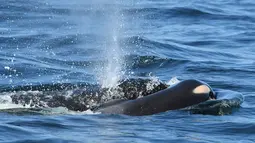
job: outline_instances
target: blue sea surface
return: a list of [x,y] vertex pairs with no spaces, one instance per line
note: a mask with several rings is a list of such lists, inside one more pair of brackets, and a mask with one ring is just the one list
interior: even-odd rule
[[[255,32],[255,1],[249,0],[210,1],[192,0],[188,1],[166,0],[95,0],[91,1],[83,0],[6,0],[1,0],[0,9],[0,142],[16,143],[41,142],[129,142],[191,142],[195,143],[214,142],[235,142],[250,143],[255,142]],[[90,111],[71,111],[64,107],[54,108],[48,108],[40,111],[36,108],[28,109],[33,104],[27,104],[13,103],[13,97],[18,94],[33,96],[41,94],[42,90],[51,90],[53,94],[60,94],[69,95],[70,90],[66,91],[60,87],[67,83],[76,86],[82,84],[108,87],[117,85],[119,79],[157,79],[163,82],[168,82],[171,78],[186,79],[198,79],[208,83],[212,88],[228,94],[219,103],[211,105],[206,104],[205,107],[217,106],[217,113],[202,112],[202,106],[198,108],[200,112],[194,112],[190,109],[184,110],[177,110],[146,116],[109,115],[94,113]],[[231,104],[241,97],[237,105]]]

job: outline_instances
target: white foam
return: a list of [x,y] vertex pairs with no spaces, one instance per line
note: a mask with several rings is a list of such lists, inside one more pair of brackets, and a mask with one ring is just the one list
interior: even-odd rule
[[26,105],[26,106],[19,104],[12,103],[12,100],[10,96],[6,95],[5,96],[1,96],[0,101],[0,109],[6,109],[21,108],[27,108],[30,106]]
[[160,80],[157,78],[152,76],[151,78],[150,76],[151,81],[146,85],[146,89],[148,90],[152,90],[156,87],[154,86],[158,86],[160,84]]
[[168,85],[170,86],[168,87],[172,87],[172,86],[177,84],[181,81],[176,77],[174,77],[167,82],[165,83]]
[[19,104],[7,103],[1,104],[0,102],[0,109],[8,109],[21,108],[27,108],[29,107],[25,106]]
[[93,115],[96,114],[94,115],[98,114],[102,114],[99,112],[93,112],[93,111],[89,109],[87,110],[82,112],[78,112],[78,114],[86,114]]
[[21,104],[16,104],[12,102],[12,100],[11,96],[16,94],[16,92],[7,93],[4,92],[0,94],[0,109],[7,109],[22,108],[30,108],[30,104],[23,105]]
[[9,70],[11,69],[9,66],[5,66],[4,69]]
[[93,111],[89,109],[85,111],[74,111],[70,110],[65,107],[58,107],[54,108],[45,108],[42,112],[46,114],[56,115],[57,114],[63,114],[78,115],[86,115],[101,114],[98,112],[93,112]]

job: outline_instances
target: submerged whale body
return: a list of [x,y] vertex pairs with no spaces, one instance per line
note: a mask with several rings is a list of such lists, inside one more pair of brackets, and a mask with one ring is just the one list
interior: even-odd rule
[[[144,115],[149,115],[167,111],[189,107],[194,107],[191,105],[196,105],[200,103],[208,103],[206,101],[210,99],[216,99],[215,95],[219,95],[214,93],[210,87],[210,86],[203,82],[196,80],[185,80],[174,85],[169,88],[164,82],[146,79],[129,79],[121,82],[116,87],[110,88],[101,88],[98,86],[87,84],[82,84],[74,85],[70,84],[50,85],[26,86],[16,87],[12,89],[6,89],[0,92],[5,96],[11,97],[11,101],[6,98],[0,99],[0,103],[4,104],[8,103],[18,105],[14,108],[28,108],[34,111],[33,109],[43,110],[45,109],[63,107],[70,111],[85,111],[89,110],[95,112],[99,112],[107,114]],[[213,102],[218,100],[209,100]]]
[[215,95],[211,87],[205,83],[202,82],[197,80],[185,80],[169,88],[165,89],[147,96],[133,100],[117,100],[113,101],[103,104],[97,109],[93,111],[98,112],[99,112],[107,114],[123,114],[137,116],[154,114],[171,110],[179,109],[194,105],[212,99],[216,99]]
[[[173,86],[174,81],[169,88],[167,84],[161,81],[153,79],[128,79],[119,82],[120,84],[112,88],[101,88],[100,85],[95,85],[86,83],[76,84],[68,84],[70,83],[47,85],[18,86],[13,88],[8,88],[0,89],[1,96],[0,99],[0,113],[3,112],[18,114],[60,114],[79,111],[79,113],[83,111],[91,113],[95,112],[96,113],[101,112],[107,114],[147,115],[154,114],[170,110],[179,109],[182,111],[187,111],[192,114],[198,114],[221,115],[230,114],[240,107],[244,99],[242,94],[238,92],[224,89],[212,89],[206,84],[200,81],[194,80],[186,80],[174,85]],[[157,95],[155,97],[151,95]],[[149,98],[143,98],[147,96]],[[215,100],[209,100],[211,99],[217,99]]]
[[[143,79],[137,78],[139,79],[127,79],[119,82],[119,84],[115,87],[103,88],[99,85],[90,84],[86,83],[72,84],[67,83],[59,84],[48,84],[28,86],[18,86],[14,88],[7,88],[2,90],[2,92],[0,88],[0,93],[5,94],[11,98],[11,103],[28,108],[41,108],[39,109],[48,108],[52,108],[63,107],[69,110],[74,111],[82,111],[93,110],[97,109],[99,105],[106,103],[105,105],[116,103],[116,99],[127,100],[132,100],[141,97],[149,95],[167,88],[168,85],[158,80]],[[0,99],[0,104],[2,102],[6,103],[5,99]]]

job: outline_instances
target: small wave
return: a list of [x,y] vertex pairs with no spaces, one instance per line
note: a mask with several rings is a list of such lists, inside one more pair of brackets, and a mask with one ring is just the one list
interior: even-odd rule
[[[241,57],[240,56],[229,53],[223,51],[219,52],[206,48],[201,48],[187,45],[187,43],[181,41],[169,40],[165,41],[167,42],[160,42],[145,38],[145,37],[134,36],[129,38],[125,41],[126,43],[125,48],[131,51],[134,50],[135,53],[144,56],[142,55],[147,56],[149,55],[163,57],[171,57],[174,59],[176,59],[184,61],[217,61],[217,62],[221,59],[227,59],[224,57],[233,57],[233,61]],[[211,59],[205,58],[209,55],[210,55],[215,58],[209,58]]]
[[125,58],[126,62],[126,66],[129,68],[146,68],[157,67],[161,67],[166,64],[170,64],[175,65],[186,63],[188,61],[182,60],[172,59],[166,58],[162,58],[155,56],[142,56],[134,55],[130,55]]
[[134,46],[132,45],[136,45],[138,48],[147,47],[147,48],[150,47],[150,51],[152,49],[169,49],[178,51],[182,51],[182,48],[180,47],[175,46],[177,45],[172,45],[164,43],[163,43],[149,39],[145,38],[147,37],[134,36],[132,37],[126,38],[124,42],[123,40],[122,43],[124,43],[126,45],[128,44]]
[[217,96],[217,100],[211,100],[201,103],[200,104],[185,108],[185,109],[182,110],[186,110],[193,114],[201,114],[218,115],[223,115],[230,114],[235,110],[233,109],[239,108],[243,101],[243,96],[241,93],[228,90],[216,89],[215,91]]
[[126,13],[130,15],[132,14],[136,14],[141,15],[149,19],[167,18],[172,17],[191,17],[204,16],[213,15],[212,13],[206,12],[195,8],[181,7],[175,7],[171,8],[136,8],[125,10]]
[[160,8],[156,8],[152,7],[150,8],[147,7],[143,8],[137,8],[127,9],[123,12],[128,14],[126,15],[135,15],[141,18],[142,17],[146,19],[152,20],[157,19],[165,20],[171,18],[181,18],[179,19],[188,18],[192,18],[192,19],[196,18],[200,18],[209,20],[213,19],[218,20],[229,20],[231,21],[236,20],[249,21],[254,22],[254,18],[251,16],[246,15],[229,13],[230,12],[220,10],[216,8],[211,8],[205,7],[201,8],[197,7],[182,7]]
[[100,66],[102,66],[107,62],[102,60],[100,61],[101,60],[93,61],[91,60],[87,61],[83,60],[85,61],[77,60],[69,60],[59,59],[43,57],[37,57],[38,58],[36,59],[41,61],[39,62],[46,63],[53,65],[56,65],[54,66],[58,65],[60,67],[66,67],[66,66],[74,68],[74,67],[79,68],[77,67],[84,68],[94,68]]
[[13,34],[3,35],[0,37],[0,42],[3,48],[14,49],[19,49],[31,47],[34,43],[35,44],[42,41],[41,40],[48,37],[50,35],[45,34],[41,34],[31,33],[30,34],[24,33],[18,33]]
[[250,74],[254,73],[254,71],[252,70],[247,69],[243,68],[243,69],[231,67],[214,66],[205,66],[204,63],[198,63],[194,62],[193,65],[191,65],[187,66],[186,70],[192,72],[197,73],[195,72],[214,73],[226,73],[230,74],[237,75],[241,73]]
[[175,7],[170,10],[168,11],[172,14],[174,15],[189,16],[187,17],[193,16],[191,17],[198,16],[203,16],[212,15],[212,13],[206,12],[195,8],[179,7]]
[[191,48],[190,46],[188,49],[186,45],[182,45],[178,43],[173,42],[168,42],[166,43],[161,41],[157,41],[143,37],[138,36],[134,36],[132,37],[126,38],[125,41],[123,41],[121,42],[123,47],[129,51],[132,51],[137,54],[141,56],[149,56],[147,55],[162,57],[172,57],[173,59],[184,60],[189,60],[189,58],[190,54],[187,55],[188,51],[190,53],[194,53],[199,51],[200,49],[199,50],[193,47]]
[[9,12],[10,9],[12,9],[12,12],[15,12],[15,14],[22,14],[26,15],[27,12],[39,14],[54,14],[65,15],[70,14],[70,10],[65,8],[61,8],[59,7],[57,8],[53,6],[46,2],[34,1],[28,0],[27,3],[23,3],[25,2],[21,0],[16,0],[18,1],[9,1],[3,2],[1,6],[0,7],[3,11],[8,12]]
[[[77,34],[74,34],[70,35],[60,36],[53,38],[52,38],[45,42],[45,41],[39,45],[40,48],[45,50],[48,49],[52,49],[63,48],[65,46],[73,45],[77,44],[82,41],[81,40],[80,38],[82,35]],[[68,51],[71,52],[73,51]]]

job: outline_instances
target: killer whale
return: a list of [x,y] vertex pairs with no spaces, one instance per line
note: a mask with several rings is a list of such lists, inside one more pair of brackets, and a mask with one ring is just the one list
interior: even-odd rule
[[112,101],[108,103],[103,104],[93,112],[100,112],[106,114],[124,114],[134,116],[150,115],[170,110],[174,110],[183,108],[203,102],[212,99],[216,99],[215,93],[209,85],[201,81],[193,79],[185,80],[180,82],[172,87],[165,89],[147,96],[140,98],[132,100],[118,100]]

